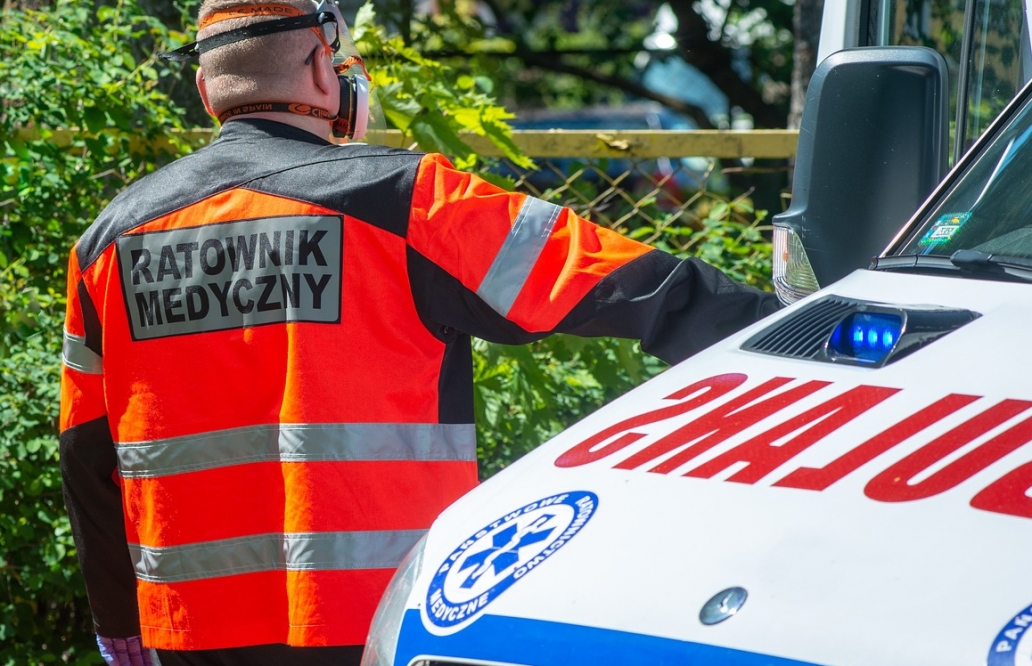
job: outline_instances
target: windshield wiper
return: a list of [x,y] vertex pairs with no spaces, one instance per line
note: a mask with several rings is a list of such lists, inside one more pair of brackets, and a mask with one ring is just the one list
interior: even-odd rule
[[925,273],[924,274],[945,272],[954,273],[958,272],[958,267],[946,257],[933,255],[898,255],[896,256],[878,257],[873,260],[872,269],[881,271]]
[[961,269],[962,272],[971,272],[982,275],[1014,278],[1026,281],[1032,281],[1032,259],[1018,256],[1003,255],[972,250],[958,250],[949,257],[951,263]]
[[1021,257],[987,253],[974,250],[958,250],[948,257],[939,255],[904,255],[881,257],[875,259],[872,269],[882,271],[933,274],[945,272],[966,274],[1003,280],[1032,282],[1032,259]]

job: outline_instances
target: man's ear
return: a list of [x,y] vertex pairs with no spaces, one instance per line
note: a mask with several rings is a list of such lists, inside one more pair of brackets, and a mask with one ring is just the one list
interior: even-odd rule
[[339,112],[340,85],[330,57],[317,57],[311,68],[312,85],[325,102],[325,109],[334,114]]
[[216,117],[217,115],[210,104],[206,88],[206,82],[202,68],[198,67],[195,77],[196,85],[203,104],[209,115]]

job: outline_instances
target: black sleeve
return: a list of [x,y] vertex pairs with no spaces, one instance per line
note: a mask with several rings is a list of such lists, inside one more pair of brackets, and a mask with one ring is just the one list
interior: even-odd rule
[[435,327],[449,327],[486,340],[506,344],[525,344],[554,333],[568,333],[583,336],[609,336],[641,340],[644,351],[670,363],[679,362],[731,334],[778,310],[781,306],[775,295],[733,281],[716,268],[694,258],[682,260],[660,250],[653,250],[618,268],[595,285],[552,331],[531,333],[498,314],[474,293],[432,262],[409,248],[410,279],[420,316],[436,334]]
[[643,350],[669,363],[677,363],[778,310],[782,306],[775,295],[733,281],[718,269],[695,258],[681,260],[660,250],[654,250],[621,267],[603,279],[559,324],[557,331],[586,336],[612,336],[641,340]]
[[113,477],[117,464],[114,446],[106,418],[102,417],[67,429],[60,436],[60,462],[66,508],[69,514],[80,567],[84,576],[96,631],[99,635],[111,638],[124,638],[140,634],[135,574],[128,550],[120,489]]

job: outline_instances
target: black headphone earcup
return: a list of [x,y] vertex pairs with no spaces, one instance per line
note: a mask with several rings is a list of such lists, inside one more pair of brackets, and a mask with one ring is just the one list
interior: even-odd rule
[[340,103],[337,117],[333,125],[333,135],[339,138],[354,138],[356,126],[356,113],[360,95],[357,86],[357,80],[353,77],[341,76],[337,78],[340,84]]

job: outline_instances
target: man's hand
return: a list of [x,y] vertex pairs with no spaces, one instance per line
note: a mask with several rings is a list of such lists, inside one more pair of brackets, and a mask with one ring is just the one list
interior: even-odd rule
[[151,650],[143,648],[142,641],[140,636],[125,638],[109,638],[97,636],[97,641],[101,655],[108,666],[152,666]]

